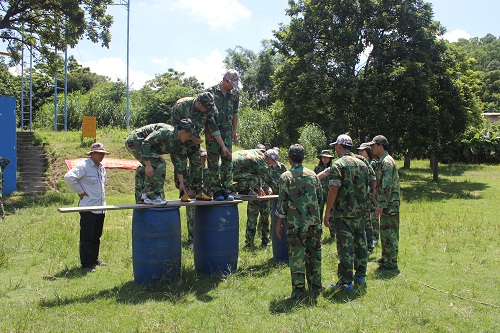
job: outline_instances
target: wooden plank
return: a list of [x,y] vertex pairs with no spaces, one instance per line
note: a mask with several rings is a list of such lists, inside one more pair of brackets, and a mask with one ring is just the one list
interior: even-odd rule
[[278,199],[278,195],[274,195],[258,196],[240,195],[238,197],[239,200],[246,201],[258,201],[271,200]]
[[109,205],[105,206],[97,206],[77,207],[57,208],[60,213],[86,212],[91,211],[109,211],[113,210],[136,209],[163,208],[167,207],[186,206],[205,206],[212,205],[233,204],[237,204],[242,203],[242,200],[226,201],[209,201],[193,200],[190,202],[183,202],[180,200],[169,200],[166,204],[162,205],[140,204]]

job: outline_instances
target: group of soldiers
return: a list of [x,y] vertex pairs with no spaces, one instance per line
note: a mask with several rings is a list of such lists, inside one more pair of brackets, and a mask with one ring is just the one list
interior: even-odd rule
[[278,221],[275,233],[280,238],[282,228],[286,228],[287,241],[289,249],[289,264],[291,272],[292,292],[291,299],[298,300],[306,296],[306,280],[309,288],[309,293],[315,299],[322,289],[321,278],[321,248],[322,222],[330,231],[331,237],[336,240],[339,261],[337,274],[339,279],[335,284],[327,285],[328,289],[349,291],[366,286],[366,279],[368,256],[380,235],[382,253],[381,257],[375,260],[379,265],[376,272],[398,272],[399,217],[400,195],[399,175],[394,160],[388,153],[389,142],[384,135],[376,135],[372,141],[361,144],[357,149],[360,154],[353,154],[353,141],[347,134],[341,134],[330,146],[334,147],[337,159],[326,149],[317,157],[321,160],[313,172],[302,165],[304,154],[304,148],[297,144],[290,147],[288,154],[291,169],[281,175],[277,211]]
[[[400,195],[398,172],[394,161],[387,151],[389,144],[384,136],[376,135],[371,142],[361,144],[358,148],[359,154],[353,154],[353,141],[348,135],[342,134],[330,145],[334,147],[337,158],[327,149],[318,156],[320,162],[313,172],[303,166],[304,148],[298,144],[290,146],[287,157],[291,167],[289,171],[280,161],[278,148],[266,149],[262,144],[253,149],[232,152],[232,144],[238,137],[237,132],[239,100],[237,91],[242,87],[238,72],[231,69],[225,73],[221,82],[195,97],[182,98],[173,105],[169,124],[163,123],[151,124],[132,131],[125,141],[125,148],[141,163],[135,173],[135,199],[137,203],[152,204],[165,204],[164,185],[167,165],[161,155],[169,154],[174,167],[175,181],[181,201],[202,200],[231,201],[242,195],[250,196],[278,194],[276,209],[272,214],[277,214],[276,235],[280,238],[283,227],[286,231],[292,287],[291,299],[300,299],[306,295],[306,280],[311,294],[316,295],[323,289],[321,282],[321,246],[322,224],[330,230],[331,239],[336,241],[339,260],[338,269],[338,282],[327,287],[349,291],[354,290],[354,285],[364,286],[369,254],[380,237],[382,256],[377,261],[381,271],[398,270],[399,211]],[[256,200],[248,202],[246,231],[244,249],[253,250],[258,221],[263,247],[269,245],[271,200]],[[88,153],[98,169],[100,160],[107,153],[102,145],[94,148]],[[193,207],[187,207],[188,245],[193,244]],[[87,266],[92,268],[100,262],[94,254]],[[206,148],[201,147],[200,133],[203,129],[206,141]],[[84,190],[74,186],[75,192],[80,194]]]

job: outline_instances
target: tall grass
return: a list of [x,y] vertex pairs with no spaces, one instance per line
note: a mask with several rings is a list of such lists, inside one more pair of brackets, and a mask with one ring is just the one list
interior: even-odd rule
[[[38,196],[9,196],[6,201],[8,216],[0,225],[0,332],[316,332],[500,332],[500,297],[498,204],[500,197],[500,167],[491,165],[440,165],[441,182],[432,184],[428,161],[414,161],[411,170],[401,170],[402,194],[400,257],[400,275],[377,275],[374,262],[369,264],[366,293],[324,293],[315,306],[306,302],[295,305],[282,300],[291,293],[289,266],[273,261],[271,248],[243,251],[247,204],[239,204],[240,228],[240,246],[238,273],[224,276],[198,274],[194,268],[193,251],[183,245],[181,280],[174,283],[168,281],[142,286],[133,284],[131,249],[132,210],[108,211],[101,248],[101,257],[109,266],[99,267],[96,273],[84,275],[80,272],[78,254],[79,214],[59,214],[56,207],[76,205],[76,196],[65,191],[51,192]],[[108,204],[129,203],[133,200],[132,187],[127,190],[118,183],[133,182],[132,171],[111,179],[110,187],[114,192],[108,199]],[[336,282],[336,244],[325,244],[323,248],[323,285]],[[50,141],[51,149],[57,144],[58,159],[68,154],[81,155],[87,148],[78,147],[79,138],[68,132],[55,142]],[[115,156],[122,156],[121,135],[111,132],[98,140],[105,142]],[[187,240],[183,207],[181,208],[182,240]],[[167,197],[176,198],[176,191],[170,188]],[[379,257],[381,249],[377,247],[371,259]]]

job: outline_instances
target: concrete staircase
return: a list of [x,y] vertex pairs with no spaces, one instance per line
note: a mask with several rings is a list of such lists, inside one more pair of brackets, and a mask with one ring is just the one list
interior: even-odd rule
[[48,185],[45,180],[45,173],[47,169],[47,160],[43,146],[33,146],[34,136],[34,132],[17,132],[17,166],[18,170],[17,183],[17,189],[18,191],[30,194],[43,193],[48,189]]

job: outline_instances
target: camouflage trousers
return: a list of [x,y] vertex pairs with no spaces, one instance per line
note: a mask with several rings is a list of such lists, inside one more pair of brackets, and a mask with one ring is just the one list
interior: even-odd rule
[[[332,212],[330,215],[330,220],[329,218],[330,225],[329,229],[331,238],[334,239],[335,239],[336,235],[335,228],[335,220]],[[320,206],[320,213],[322,224],[324,215],[325,205],[327,197],[328,196],[325,196],[323,202],[324,204]]]
[[158,197],[164,198],[164,187],[166,172],[166,161],[161,157],[153,158],[149,159],[154,171],[154,175],[151,177],[147,177],[145,173],[145,168],[144,161],[140,161],[140,143],[134,142],[132,136],[129,136],[125,144],[126,149],[138,160],[142,163],[138,166],[135,172],[135,198],[136,202],[139,202],[142,193],[146,193],[151,199],[155,199]]
[[292,297],[304,297],[306,293],[305,283],[306,279],[310,292],[320,292],[322,288],[321,277],[321,261],[322,257],[321,246],[321,237],[322,231],[321,226],[310,226],[308,230],[295,233],[287,234],[287,239],[292,288]]
[[353,275],[360,276],[366,276],[368,255],[365,228],[365,218],[336,218],[337,237],[336,242],[339,259],[338,270],[338,278],[344,283],[352,283],[353,279]]
[[189,188],[187,188],[188,191],[191,190],[195,191],[197,194],[203,191],[203,168],[201,163],[201,159],[199,149],[200,151],[200,145],[197,145],[188,140],[187,145],[187,157],[189,161],[189,169],[188,178],[185,184],[189,184]]
[[[270,221],[269,219],[271,207],[271,202],[268,200],[264,200],[260,201],[257,200],[253,201],[248,201],[247,212],[247,220],[245,238],[245,246],[250,247],[254,245],[254,239],[256,234],[257,228],[257,223],[259,220],[259,230],[261,235],[262,245],[265,246],[269,243],[270,235]],[[258,218],[260,212],[260,219]]]
[[193,206],[186,206],[186,218],[188,234],[188,243],[191,244],[193,243],[193,231],[194,219],[194,215],[195,207]]
[[373,250],[374,246],[374,241],[378,240],[378,229],[379,228],[375,229],[377,222],[376,218],[375,217],[375,211],[370,209],[367,214],[365,226],[365,229],[367,241],[367,247],[369,251]]
[[233,185],[233,191],[238,192],[250,189],[256,189],[260,187],[260,180],[258,174],[250,170],[244,169],[239,169],[236,167],[234,167],[233,180],[234,184]]
[[382,251],[382,258],[385,260],[383,265],[393,269],[398,268],[398,257],[399,231],[399,225],[400,223],[399,214],[390,216],[386,215],[382,215],[380,219],[380,235]]
[[[233,179],[233,165],[231,155],[227,156],[223,156],[220,147],[216,141],[213,140],[206,143],[207,153],[208,176],[206,185],[208,193],[214,193],[218,191],[226,189],[231,190]],[[232,153],[232,140],[231,135],[225,135],[221,133],[222,138],[227,149]]]

